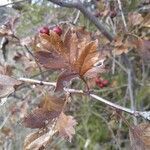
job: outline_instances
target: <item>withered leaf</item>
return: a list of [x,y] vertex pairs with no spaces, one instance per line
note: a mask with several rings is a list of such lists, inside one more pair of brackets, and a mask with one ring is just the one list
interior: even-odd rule
[[66,68],[67,66],[67,65],[62,57],[58,55],[54,52],[53,53],[48,51],[37,51],[36,53],[35,51],[35,56],[40,64],[44,67],[48,69],[59,69]]
[[140,55],[144,62],[149,63],[150,61],[150,40],[139,39],[139,40],[134,41],[134,43],[136,47],[137,48]]
[[41,108],[45,109],[43,110],[54,111],[61,112],[63,108],[65,101],[65,97],[63,96],[61,97],[55,94],[56,95],[48,94],[50,95],[46,95],[43,100],[42,103]]
[[15,86],[22,84],[21,83],[21,81],[19,81],[14,78],[4,75],[0,74],[0,98],[1,98],[5,97],[9,95],[15,91]]
[[[49,36],[45,34],[41,34],[40,33],[38,42],[35,47],[36,52],[35,53],[35,58],[36,56],[38,62],[44,67],[50,69],[64,69],[63,73],[59,76],[56,89],[63,90],[64,84],[64,82],[68,82],[72,80],[74,77],[78,76],[82,78],[85,77],[90,77],[89,73],[93,73],[92,77],[101,72],[101,69],[100,69],[103,65],[96,67],[96,65],[99,61],[103,60],[104,62],[105,58],[105,55],[96,50],[98,45],[98,44],[97,40],[93,41],[92,41],[90,36],[88,32],[86,32],[82,29],[75,30],[73,29],[69,29],[65,35],[64,40],[62,40],[60,36],[58,36],[55,32],[51,31]],[[94,67],[94,74],[93,71],[88,71],[93,69]]]
[[150,14],[148,13],[144,18],[143,22],[142,23],[142,27],[149,28],[150,28]]
[[57,80],[56,89],[55,87],[55,92],[61,92],[63,89],[63,87],[67,87],[70,83],[68,83],[72,81],[70,80],[74,80],[73,79],[78,77],[78,74],[75,72],[70,70],[66,70],[60,74]]
[[24,146],[24,150],[40,150],[45,149],[45,147],[50,141],[50,140],[55,133],[55,130],[53,130],[52,126],[49,131],[48,129],[46,130],[47,129],[43,130],[40,130],[30,134],[25,138]]
[[128,51],[128,43],[127,42],[123,42],[123,41],[122,37],[117,36],[115,39],[113,44],[114,48],[112,52],[114,55],[120,55],[124,53],[128,53],[129,49]]
[[25,117],[24,116],[23,122],[24,126],[30,128],[34,128],[32,129],[37,128],[42,128],[46,127],[47,123],[51,122],[52,120],[58,116],[59,116],[60,112],[55,111],[51,111],[45,110],[43,108],[40,108],[33,110],[33,112],[29,114]]
[[54,95],[46,95],[42,101],[40,106],[38,107],[41,107],[34,110],[23,119],[23,123],[26,127],[33,128],[41,128],[46,127],[47,123],[49,123],[55,118],[59,116],[63,108],[63,106],[65,102],[65,98],[63,97],[58,97]]
[[134,26],[141,24],[144,19],[143,18],[141,14],[137,12],[132,12],[134,13],[130,13],[128,16],[129,24],[133,25]]
[[13,36],[14,35],[14,31],[15,25],[17,22],[19,17],[15,16],[15,17],[10,18],[6,21],[7,22],[3,24],[0,28],[0,36]]
[[131,144],[133,150],[149,150],[150,148],[150,124],[148,123],[142,123],[136,126],[132,127],[133,128],[129,130],[131,131],[129,131]]
[[58,131],[60,136],[64,138],[69,140],[71,143],[72,137],[75,133],[75,131],[74,127],[77,123],[75,119],[74,120],[73,116],[68,116],[66,115],[62,112],[59,117],[56,124],[56,128]]

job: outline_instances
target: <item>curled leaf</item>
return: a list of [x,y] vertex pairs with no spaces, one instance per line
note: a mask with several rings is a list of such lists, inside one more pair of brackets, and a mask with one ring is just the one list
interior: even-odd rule
[[46,146],[50,141],[52,137],[55,133],[57,131],[53,130],[53,127],[52,127],[48,130],[40,130],[30,134],[25,138],[24,146],[24,150],[40,150],[45,149]]

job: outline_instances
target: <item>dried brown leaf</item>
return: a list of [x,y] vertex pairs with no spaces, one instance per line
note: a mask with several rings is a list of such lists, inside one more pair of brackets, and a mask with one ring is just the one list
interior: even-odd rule
[[0,98],[1,98],[5,97],[9,95],[15,91],[15,86],[19,85],[22,83],[14,78],[4,75],[0,74]]
[[149,28],[150,28],[150,13],[148,13],[144,18],[143,22],[142,23],[142,27]]
[[56,128],[58,131],[60,136],[64,138],[69,140],[71,143],[72,137],[75,133],[75,131],[74,127],[77,123],[75,119],[74,120],[73,116],[68,116],[66,115],[62,112],[59,117],[56,124]]
[[133,127],[130,131],[129,134],[130,132],[130,137],[131,145],[133,150],[149,150],[150,148],[150,124],[148,123],[142,123],[138,125]]
[[30,134],[25,138],[24,146],[24,150],[41,150],[45,149],[46,145],[49,144],[52,137],[55,133],[55,129],[54,131],[52,127],[50,130],[45,130],[47,129],[43,130],[40,130]]
[[144,19],[143,18],[141,14],[137,12],[132,12],[134,13],[130,13],[128,16],[129,24],[133,25],[134,26],[141,24]]
[[139,39],[139,40],[134,41],[134,43],[136,47],[137,48],[139,53],[141,57],[144,61],[145,62],[149,63],[150,61],[150,40]]
[[114,55],[120,55],[124,53],[128,53],[129,49],[128,51],[128,43],[127,42],[123,42],[123,41],[122,37],[118,37],[120,36],[116,37],[113,44],[114,48],[112,52]]
[[96,76],[97,73],[101,72],[101,69],[102,65],[101,65],[97,67],[96,64],[100,61],[105,59],[104,55],[102,55],[96,50],[98,45],[98,41],[92,41],[91,38],[90,34],[83,29],[85,28],[81,28],[79,29],[69,29],[65,35],[64,40],[65,41],[62,41],[60,36],[56,35],[54,32],[50,32],[50,35],[40,34],[39,39],[40,39],[38,44],[37,42],[38,47],[39,47],[37,52],[35,52],[35,56],[40,64],[46,68],[53,69],[65,69],[65,71],[59,76],[57,84],[56,91],[62,90],[64,86],[68,84],[72,79],[78,76],[82,78],[85,76],[90,78],[90,73],[92,74],[91,77]]
[[64,55],[68,52],[67,51],[64,46],[64,44],[59,35],[56,33],[52,31],[51,30],[49,34],[51,35],[44,34],[40,34],[39,38],[40,36],[40,41],[43,47],[47,48],[47,50],[49,50],[53,49],[58,53],[62,55]]
[[35,52],[35,57],[36,57],[38,62],[44,67],[48,69],[56,69],[67,68],[67,62],[66,64],[64,60],[59,54],[58,56],[55,52],[51,53],[53,52],[43,51],[39,51]]
[[33,128],[41,128],[46,127],[47,123],[49,123],[55,118],[59,116],[63,108],[65,101],[65,99],[62,95],[62,97],[54,95],[46,95],[42,101],[39,107],[40,108],[38,108],[34,110],[23,119],[23,123],[26,127]]
[[[75,70],[76,68],[79,73],[80,76],[81,74],[81,76],[85,74],[82,72],[81,71],[84,66],[84,63],[87,63],[85,61],[88,56],[89,55],[90,55],[94,52],[95,52],[97,47],[97,43],[95,42],[91,42],[87,44],[83,49],[83,51],[81,48],[81,54],[79,55],[77,60],[75,64]],[[91,64],[88,65],[91,67],[90,65],[92,64],[93,65],[91,61]]]
[[66,48],[66,49],[70,50],[70,55],[68,56],[72,59],[70,59],[70,63],[73,64],[77,61],[78,51],[78,43],[79,41],[77,37],[76,33],[72,32],[70,28],[66,33],[64,39],[64,44]]
[[43,100],[42,103],[41,108],[45,109],[43,110],[54,111],[61,112],[63,108],[65,101],[65,97],[62,97],[54,95],[46,95]]
[[55,118],[59,116],[60,112],[56,111],[52,111],[44,110],[43,108],[39,108],[34,110],[33,109],[32,113],[28,114],[23,120],[23,123],[25,127],[32,128],[32,129],[37,128],[42,128],[47,127],[45,126]]

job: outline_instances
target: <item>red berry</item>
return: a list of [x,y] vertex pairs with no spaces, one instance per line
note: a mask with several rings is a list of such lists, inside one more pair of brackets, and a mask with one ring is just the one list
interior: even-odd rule
[[111,11],[110,14],[109,14],[112,19],[115,17],[116,17],[117,13],[115,10],[113,11]]
[[49,29],[46,25],[45,27],[42,27],[39,32],[42,33],[49,35]]
[[53,30],[56,34],[57,33],[60,37],[62,33],[62,29],[59,27],[57,26],[53,28]]
[[102,83],[104,86],[107,86],[109,82],[108,80],[103,80]]
[[98,87],[99,86],[101,88],[105,87],[104,86],[103,83],[99,83]]
[[95,12],[94,15],[96,17],[102,17],[103,15],[103,13],[99,11],[100,12]]
[[99,11],[98,13],[97,11],[94,15],[95,17],[99,17],[100,15]]

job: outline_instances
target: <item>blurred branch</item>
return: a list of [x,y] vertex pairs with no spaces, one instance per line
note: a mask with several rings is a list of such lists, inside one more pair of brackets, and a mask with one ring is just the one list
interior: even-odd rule
[[4,5],[0,5],[0,7],[5,7],[11,5],[20,3],[28,1],[29,0],[19,0],[21,1],[16,1],[5,4]]
[[77,14],[73,22],[73,24],[76,24],[80,16],[80,11],[78,10]]
[[117,0],[121,14],[123,22],[126,32],[128,31],[127,25],[124,14],[122,9],[122,5],[120,0]]
[[60,7],[75,8],[79,10],[80,10],[80,12],[92,22],[101,32],[109,41],[112,41],[114,37],[114,35],[106,28],[104,24],[99,21],[90,11],[86,9],[86,8],[80,0],[79,0],[76,2],[65,2],[61,0],[47,0],[55,4],[60,6]]
[[0,126],[0,130],[3,128],[11,115],[10,111],[7,116],[6,116],[4,120]]
[[[94,94],[87,92],[86,92],[82,90],[78,90],[74,89],[64,88],[64,92],[65,91],[69,93],[76,94],[81,94],[89,96],[105,104],[118,110],[120,110],[130,114],[136,117],[142,117],[148,120],[150,120],[150,112],[142,112],[134,110],[118,105],[107,100]],[[56,86],[56,83],[52,82],[46,82],[32,79],[24,78],[20,78],[17,80],[21,81],[31,83],[37,84],[44,85]]]

